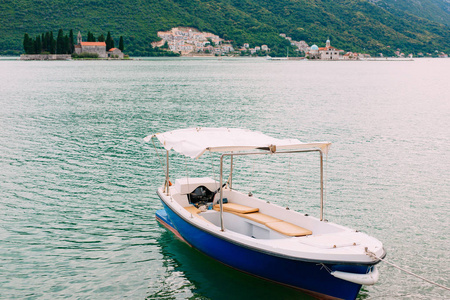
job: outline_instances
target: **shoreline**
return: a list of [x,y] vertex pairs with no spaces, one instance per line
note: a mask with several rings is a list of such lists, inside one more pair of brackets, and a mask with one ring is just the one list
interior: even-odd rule
[[171,56],[152,56],[130,57],[125,59],[107,58],[73,58],[69,55],[33,55],[39,57],[30,57],[30,55],[22,55],[18,56],[0,56],[0,60],[12,60],[35,61],[69,61],[73,60],[106,61],[131,61],[136,60],[159,59],[175,58],[182,59],[215,59],[219,60],[226,59],[263,59],[269,61],[332,61],[337,62],[346,61],[377,61],[381,62],[388,61],[413,61],[419,59],[446,59],[441,57],[425,57],[403,58],[390,57],[380,58],[381,57],[372,58],[345,60],[344,59],[334,60],[308,59],[304,57],[276,57],[269,59],[266,57],[260,56],[256,57],[248,56],[216,56],[198,55],[173,57]]

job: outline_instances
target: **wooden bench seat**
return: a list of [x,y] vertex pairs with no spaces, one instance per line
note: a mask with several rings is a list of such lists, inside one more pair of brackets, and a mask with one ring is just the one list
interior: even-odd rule
[[264,225],[273,230],[285,235],[290,236],[302,236],[311,235],[312,231],[282,220],[276,218],[259,212],[249,213],[242,214],[244,213],[231,212],[234,214],[239,216],[253,221]]
[[[223,206],[223,210],[224,212],[228,212],[244,214],[258,212],[259,210],[258,208],[254,208],[238,204],[234,203],[224,203]],[[214,204],[214,210],[219,211],[220,211],[220,204],[216,204],[215,206]]]
[[255,213],[251,213],[245,214],[233,213],[239,216],[262,224],[273,230],[285,235],[290,236],[301,236],[310,235],[313,233],[309,230],[301,227],[285,221],[275,218],[271,216],[257,212]]
[[278,222],[270,222],[265,224],[267,227],[278,232],[288,236],[302,236],[311,235],[312,231],[293,224],[284,221],[280,221]]
[[255,212],[253,213],[244,214],[238,213],[234,213],[234,214],[244,218],[249,219],[256,222],[266,225],[266,223],[273,222],[280,222],[281,220],[268,215],[257,212]]
[[207,222],[210,222],[202,216],[198,214],[201,212],[198,208],[197,208],[194,206],[188,206],[183,208],[185,209],[192,214],[192,216],[196,217],[203,220]]
[[[224,203],[223,206],[223,211],[226,212],[232,213],[243,218],[245,218],[264,225],[271,229],[284,235],[291,236],[302,236],[311,235],[312,231],[282,220],[276,218],[259,212],[259,209],[246,206],[234,203]],[[220,204],[214,205],[214,210],[219,211],[220,209]]]

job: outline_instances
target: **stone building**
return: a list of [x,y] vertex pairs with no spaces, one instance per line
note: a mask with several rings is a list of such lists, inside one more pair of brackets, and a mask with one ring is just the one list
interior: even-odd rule
[[115,58],[122,59],[124,58],[124,54],[123,53],[120,49],[116,48],[111,48],[108,52],[108,57],[111,58]]
[[320,48],[316,45],[311,46],[310,51],[306,54],[311,58],[313,58],[325,60],[339,60],[341,52],[344,52],[344,50],[340,50],[335,48],[330,45],[330,41],[329,38],[326,42],[326,46],[324,47],[320,47]]
[[306,53],[309,58],[312,59],[319,59],[320,57],[319,48],[316,44],[312,45],[309,51],[309,52]]
[[75,53],[78,54],[87,53],[98,54],[99,59],[100,58],[107,58],[108,56],[106,50],[106,43],[104,42],[84,42],[83,43],[82,38],[80,31],[77,36],[77,45],[75,45]]
[[324,47],[319,48],[320,58],[323,60],[339,60],[340,58],[340,52],[343,52],[343,50],[340,50],[335,48],[330,45],[330,42],[329,38],[326,42],[326,46]]

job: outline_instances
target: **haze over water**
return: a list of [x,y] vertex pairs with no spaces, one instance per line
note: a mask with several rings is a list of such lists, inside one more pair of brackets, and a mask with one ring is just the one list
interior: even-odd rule
[[[275,137],[291,137],[306,141],[329,141],[333,143],[328,157],[325,216],[329,221],[360,230],[381,240],[387,251],[387,260],[443,285],[450,286],[450,220],[450,94],[448,86],[450,75],[450,59],[418,59],[412,62],[373,62],[267,61],[263,59],[183,59],[177,58],[128,61],[87,61],[31,62],[0,59],[0,298],[52,299],[56,298],[105,299],[309,299],[306,295],[229,269],[188,247],[159,225],[154,218],[155,211],[162,208],[156,193],[164,178],[159,161],[151,144],[144,143],[143,138],[148,134],[189,127],[239,127],[260,131]],[[314,158],[296,156],[282,163],[269,158],[261,165],[257,160],[242,160],[233,183],[235,187],[253,191],[256,196],[318,217],[319,211],[317,172]],[[362,289],[359,299],[437,299],[450,298],[447,292],[381,263],[379,283]],[[172,178],[186,175],[186,164],[202,169],[203,175],[212,176],[211,168],[217,175],[218,165],[212,168],[209,155],[194,163],[173,155]],[[195,168],[191,168],[188,176],[195,176]]]

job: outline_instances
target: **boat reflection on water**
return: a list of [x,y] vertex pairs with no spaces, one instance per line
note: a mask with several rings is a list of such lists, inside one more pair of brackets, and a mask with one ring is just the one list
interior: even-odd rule
[[315,298],[300,291],[261,279],[230,268],[190,247],[185,243],[175,238],[172,233],[166,231],[162,233],[158,240],[168,276],[172,276],[177,273],[178,279],[169,278],[165,278],[163,285],[158,290],[147,297],[147,299],[159,299],[163,298],[170,299],[180,298],[225,300],[232,299],[238,300],[259,299],[294,299],[307,300]]

